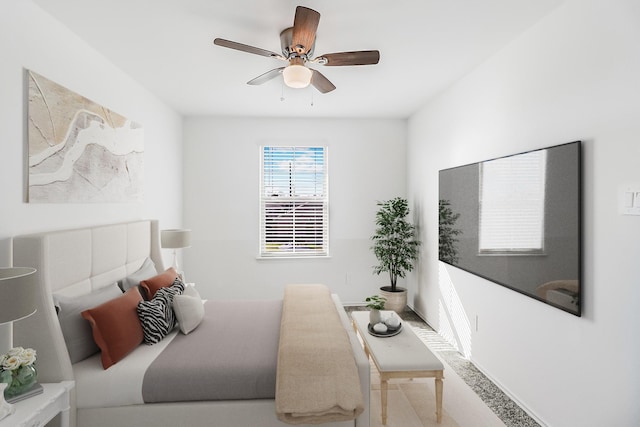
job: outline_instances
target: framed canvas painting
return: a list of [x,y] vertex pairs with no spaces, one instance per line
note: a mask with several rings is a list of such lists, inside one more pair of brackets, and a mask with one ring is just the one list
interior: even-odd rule
[[32,71],[27,71],[28,91],[28,184],[27,199],[29,203],[122,203],[141,202],[143,197],[144,153],[144,138],[142,126],[56,83]]

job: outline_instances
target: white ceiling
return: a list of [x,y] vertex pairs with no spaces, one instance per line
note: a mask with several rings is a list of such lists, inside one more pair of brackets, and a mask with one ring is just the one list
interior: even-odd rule
[[[228,115],[282,117],[407,117],[426,102],[519,35],[560,4],[563,0],[361,0],[328,1],[308,0],[33,0],[43,9],[60,21],[142,85],[180,113],[186,115]],[[342,67],[326,67],[315,65],[338,89],[322,95],[313,88],[291,89],[284,86],[280,77],[260,86],[245,85],[247,81],[284,63],[278,60],[215,46],[211,41],[219,37],[280,53],[279,32],[292,25],[296,5],[303,5],[321,12],[315,55],[344,51],[378,49],[382,55],[378,65]]]

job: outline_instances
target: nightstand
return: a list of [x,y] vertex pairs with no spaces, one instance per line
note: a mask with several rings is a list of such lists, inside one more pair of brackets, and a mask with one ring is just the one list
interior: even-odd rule
[[70,392],[75,385],[75,381],[64,381],[60,383],[43,383],[43,393],[25,399],[14,404],[15,412],[0,421],[0,427],[38,427],[43,426],[52,419],[59,413],[61,414],[61,427],[69,427]]

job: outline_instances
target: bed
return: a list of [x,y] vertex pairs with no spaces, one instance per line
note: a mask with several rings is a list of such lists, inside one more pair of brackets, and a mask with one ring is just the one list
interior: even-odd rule
[[[283,418],[278,397],[286,394],[283,388],[289,377],[283,376],[280,364],[288,358],[282,348],[288,330],[297,329],[306,322],[317,329],[318,319],[299,313],[314,310],[318,304],[287,303],[286,290],[284,300],[256,301],[207,301],[203,303],[205,320],[189,335],[181,334],[177,326],[159,343],[152,345],[141,344],[107,369],[96,369],[104,359],[105,350],[78,361],[72,344],[67,345],[59,317],[54,300],[76,301],[101,291],[126,278],[133,277],[151,260],[158,272],[164,271],[159,242],[159,226],[157,220],[139,220],[130,222],[17,236],[12,239],[14,265],[36,267],[40,289],[36,314],[14,325],[14,343],[34,348],[38,354],[38,374],[40,382],[76,381],[72,396],[71,424],[83,427],[141,426],[145,425],[164,426],[186,425],[193,426],[250,426],[273,427],[293,424],[306,425],[323,425],[327,427],[369,427],[370,365],[337,295],[330,295],[331,312],[338,318],[340,336],[344,335],[355,365],[356,384],[362,396],[359,411],[349,420],[324,422],[327,418],[300,418],[292,420]],[[264,305],[266,329],[276,329],[280,323],[280,346],[277,353],[276,396],[262,396],[260,389],[248,398],[236,397],[232,394],[214,396],[209,400],[185,401],[164,396],[156,397],[159,403],[146,403],[143,388],[162,392],[175,387],[140,385],[149,364],[158,363],[159,355],[173,347],[173,357],[181,359],[181,352],[174,349],[188,337],[199,337],[200,343],[248,343],[266,332],[251,326],[238,334],[254,334],[253,338],[238,341],[231,328],[210,328],[214,338],[202,339],[208,317],[223,324],[241,309],[259,313]],[[298,346],[306,340],[290,338],[290,343]],[[269,388],[274,378],[267,378],[261,389]],[[214,350],[233,346],[225,344],[208,346]],[[293,294],[306,287],[292,287]],[[256,364],[270,357],[261,357],[254,360]],[[273,348],[273,343],[265,343],[266,347]],[[258,378],[259,374],[251,374],[250,378]],[[202,387],[211,391],[215,386]]]

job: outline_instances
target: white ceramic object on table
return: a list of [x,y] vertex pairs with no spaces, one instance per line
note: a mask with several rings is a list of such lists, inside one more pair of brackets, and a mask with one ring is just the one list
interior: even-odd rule
[[369,322],[372,327],[377,324],[381,322],[381,314],[380,310],[375,309],[371,309],[369,315]]
[[383,333],[387,332],[388,328],[387,327],[384,323],[378,323],[374,325],[373,326],[373,330],[378,333]]

